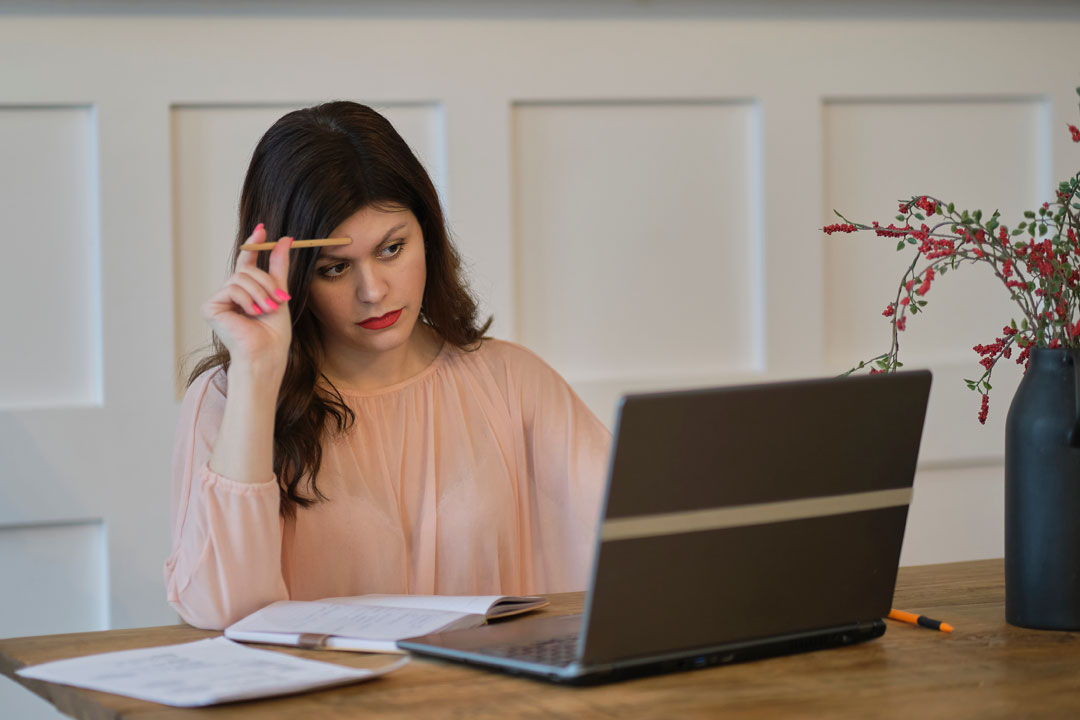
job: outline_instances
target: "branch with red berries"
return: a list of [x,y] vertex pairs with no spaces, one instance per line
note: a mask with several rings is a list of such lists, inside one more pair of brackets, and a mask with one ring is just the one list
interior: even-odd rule
[[[899,203],[899,213],[889,225],[856,223],[834,211],[843,222],[823,227],[825,234],[873,231],[875,235],[897,240],[897,252],[913,247],[917,251],[899,283],[896,295],[881,314],[891,321],[892,341],[888,352],[860,362],[843,375],[869,367],[870,374],[896,371],[904,365],[899,361],[899,333],[906,331],[908,318],[926,310],[926,297],[935,281],[964,264],[988,266],[1017,304],[1022,321],[1011,320],[994,342],[972,348],[981,356],[982,375],[977,380],[964,380],[970,389],[982,395],[978,419],[986,423],[992,372],[1000,359],[1012,359],[1014,346],[1019,348],[1015,361],[1026,369],[1031,347],[1080,349],[1080,172],[1059,184],[1055,200],[1024,214],[1025,219],[1011,228],[1003,223],[997,210],[986,218],[981,210],[959,210],[952,204],[927,195],[918,195]],[[1073,142],[1080,143],[1080,128],[1068,125]]]

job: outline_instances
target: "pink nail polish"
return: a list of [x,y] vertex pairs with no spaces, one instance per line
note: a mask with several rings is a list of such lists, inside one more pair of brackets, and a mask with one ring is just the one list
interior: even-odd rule
[[279,305],[273,301],[269,299],[267,299],[265,304],[271,309],[269,310],[277,310],[279,307]]
[[251,307],[251,312],[255,315],[259,315],[263,314],[263,311],[256,305],[254,303]]
[[291,300],[291,297],[288,293],[281,289],[277,289],[274,291],[277,298],[283,302],[287,302],[287,301]]
[[256,227],[255,230],[256,231],[262,230],[264,228],[264,224],[260,222]]

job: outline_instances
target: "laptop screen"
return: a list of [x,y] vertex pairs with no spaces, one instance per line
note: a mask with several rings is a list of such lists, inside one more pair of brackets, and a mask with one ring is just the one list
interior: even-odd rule
[[585,663],[605,662],[690,647],[716,645],[866,622],[886,615],[890,608],[930,385],[929,371],[626,396],[620,409],[591,588],[586,603],[582,656]]

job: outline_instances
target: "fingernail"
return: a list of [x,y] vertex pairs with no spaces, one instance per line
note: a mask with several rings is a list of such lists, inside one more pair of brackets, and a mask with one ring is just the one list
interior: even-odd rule
[[284,302],[291,300],[291,297],[288,293],[281,289],[276,289],[274,292],[278,299]]
[[256,225],[255,231],[258,231],[264,229],[264,224],[260,222],[257,226]]
[[263,311],[255,304],[254,303],[251,307],[251,312],[255,315],[259,315],[263,314]]
[[268,298],[266,301],[266,305],[271,309],[269,310],[277,310],[279,307],[279,305],[273,301]]

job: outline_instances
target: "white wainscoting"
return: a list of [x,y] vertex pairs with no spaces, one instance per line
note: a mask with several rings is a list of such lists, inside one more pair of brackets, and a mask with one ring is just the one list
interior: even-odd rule
[[723,368],[736,372],[763,371],[761,232],[761,157],[759,112],[752,102],[733,100],[677,102],[555,102],[516,104],[513,113],[515,302],[517,337],[575,381],[677,377]]
[[4,342],[0,343],[0,410],[24,407],[95,406],[102,403],[101,309],[96,126],[94,108],[83,105],[28,105],[0,104],[0,197],[4,198],[6,234],[3,260],[0,264],[0,301],[5,306]]
[[[109,629],[109,568],[107,560],[106,529],[99,520],[81,521],[33,525],[11,525],[0,527],[0,569],[3,573],[3,590],[0,594],[0,637],[19,637],[42,634]],[[5,678],[0,681],[0,717],[16,719],[39,719],[63,717],[47,702]]]
[[[888,325],[882,315],[907,260],[884,239],[821,234],[835,207],[853,218],[890,220],[901,198],[924,192],[1010,216],[1041,203],[1080,160],[1064,126],[1078,121],[1076,87],[1080,82],[1080,13],[1074,5],[1034,2],[1020,11],[1000,1],[949,6],[872,3],[604,3],[576,5],[462,3],[285,5],[281,3],[65,3],[0,5],[0,215],[5,221],[0,287],[4,321],[0,357],[0,529],[99,520],[106,540],[93,533],[75,542],[106,543],[101,579],[55,563],[70,592],[56,595],[48,575],[25,580],[55,605],[21,599],[15,613],[39,632],[95,628],[99,623],[75,612],[87,596],[102,591],[112,627],[175,622],[164,600],[161,564],[168,552],[169,472],[181,366],[186,355],[207,340],[198,305],[223,278],[242,175],[253,144],[274,118],[297,106],[346,97],[383,108],[425,160],[441,190],[455,236],[496,335],[528,344],[564,373],[600,417],[610,423],[619,392],[833,374],[888,347]],[[1001,555],[1002,427],[1017,370],[1002,370],[985,428],[975,421],[979,399],[961,383],[979,372],[972,344],[991,340],[1013,313],[1002,291],[969,267],[935,282],[926,315],[910,319],[901,355],[908,367],[932,367],[935,381],[903,560],[909,564]],[[11,577],[14,559],[0,555],[0,577]]]

